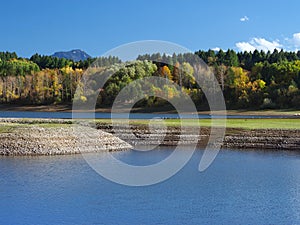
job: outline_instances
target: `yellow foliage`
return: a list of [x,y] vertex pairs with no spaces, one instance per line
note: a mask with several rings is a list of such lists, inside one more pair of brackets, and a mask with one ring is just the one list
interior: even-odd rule
[[252,91],[261,90],[265,87],[266,82],[260,79],[256,80],[252,83],[250,82],[248,82],[252,85],[251,86]]
[[234,77],[234,86],[240,88],[244,88],[246,87],[248,82],[249,82],[248,72],[244,71],[241,67],[232,67],[231,70],[233,71],[235,79]]
[[161,72],[162,76],[171,80],[172,80],[173,77],[172,76],[170,69],[169,70],[168,66],[163,66],[161,70]]
[[69,66],[67,66],[63,68],[60,70],[64,73],[69,74],[74,72],[73,68]]
[[87,100],[88,99],[84,96],[80,96],[80,100],[83,102],[86,102]]

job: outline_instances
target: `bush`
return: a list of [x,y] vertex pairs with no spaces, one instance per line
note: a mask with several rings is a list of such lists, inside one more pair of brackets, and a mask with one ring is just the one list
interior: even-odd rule
[[274,109],[276,108],[276,104],[272,102],[273,101],[269,98],[264,98],[262,105],[259,107],[262,109]]

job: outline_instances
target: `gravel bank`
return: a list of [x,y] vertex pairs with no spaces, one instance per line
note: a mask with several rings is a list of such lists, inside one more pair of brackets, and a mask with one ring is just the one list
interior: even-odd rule
[[0,132],[0,155],[54,155],[71,154],[106,151],[115,151],[131,149],[132,146],[120,139],[110,134],[100,130],[93,129],[88,127],[78,126],[74,129],[73,125],[56,126],[52,127],[35,125],[27,125],[15,123],[5,124],[5,129]]

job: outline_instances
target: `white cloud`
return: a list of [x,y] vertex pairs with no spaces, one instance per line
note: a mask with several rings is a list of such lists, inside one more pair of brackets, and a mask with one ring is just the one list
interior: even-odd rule
[[241,20],[239,21],[244,22],[249,21],[249,18],[246,16],[243,17],[239,19]]
[[238,42],[237,44],[236,42],[236,46],[240,51],[245,52],[243,51],[251,52],[249,51],[253,52],[255,49],[256,48],[249,43],[247,42]]
[[273,51],[274,49],[278,49],[282,48],[282,46],[279,42],[279,40],[273,41],[269,41],[263,38],[253,38],[248,42],[240,42],[236,43],[236,47],[237,47],[239,51],[252,51],[252,53],[255,49],[260,50],[262,50],[266,52],[269,51]]
[[268,50],[273,51],[275,49],[280,49],[282,46],[279,42],[278,40],[270,42],[263,38],[253,38],[253,41],[252,42],[257,49],[259,50],[268,51]]
[[293,33],[292,44],[296,47],[300,47],[300,33],[295,33],[294,35]]
[[283,40],[284,46],[286,51],[298,51],[300,46],[300,33],[295,33],[291,36],[293,37],[285,37]]
[[222,49],[218,47],[216,47],[211,49],[214,51],[220,51]]
[[252,52],[256,49],[260,51],[261,50],[266,51],[273,51],[274,49],[281,50],[279,49],[283,49],[286,51],[298,51],[300,48],[300,32],[297,33],[295,33],[288,37],[282,37],[279,42],[279,40],[270,41],[264,38],[261,38],[255,37],[246,42],[238,42],[235,44],[236,48],[240,51],[252,51]]

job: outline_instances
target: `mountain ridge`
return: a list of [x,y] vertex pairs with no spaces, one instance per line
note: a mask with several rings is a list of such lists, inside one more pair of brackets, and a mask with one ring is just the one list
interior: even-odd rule
[[74,50],[67,51],[63,51],[55,52],[55,53],[51,55],[53,57],[69,59],[75,61],[83,61],[89,58],[91,58],[91,56],[84,51],[79,49],[72,49]]

